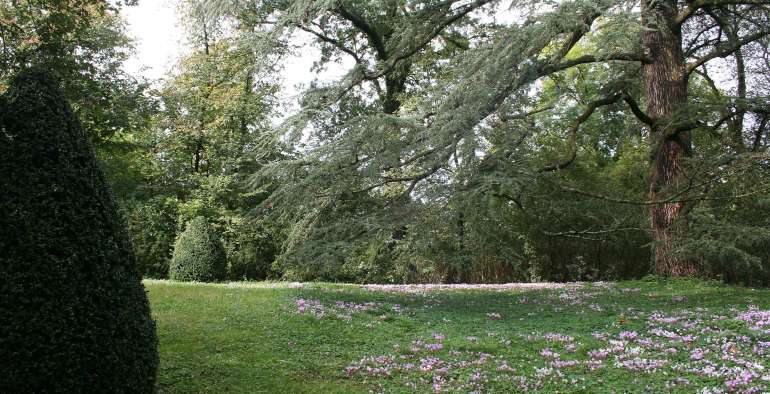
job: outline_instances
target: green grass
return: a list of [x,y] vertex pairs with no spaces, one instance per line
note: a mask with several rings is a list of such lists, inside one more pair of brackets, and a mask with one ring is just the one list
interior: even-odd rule
[[[770,297],[769,291],[725,286],[711,282],[650,280],[596,285],[587,284],[559,289],[451,290],[411,293],[371,291],[352,285],[309,284],[299,288],[271,283],[186,284],[163,281],[145,281],[158,327],[161,361],[158,380],[159,392],[271,392],[434,392],[434,382],[441,391],[472,392],[540,391],[547,392],[692,392],[707,387],[718,390],[770,390],[770,336],[764,330],[770,329]],[[334,304],[338,301],[369,304],[356,313]],[[640,371],[629,370],[645,360],[658,360],[662,365]],[[588,351],[613,348],[605,358],[592,357]],[[752,304],[756,314],[739,318]],[[298,312],[299,298],[309,307],[302,313]],[[441,344],[441,350],[426,349],[427,344]],[[432,369],[420,372],[421,360]],[[560,354],[556,359],[549,357],[548,350]],[[697,357],[700,348],[706,356]],[[707,372],[710,365],[718,372]],[[554,367],[553,360],[563,363]]]

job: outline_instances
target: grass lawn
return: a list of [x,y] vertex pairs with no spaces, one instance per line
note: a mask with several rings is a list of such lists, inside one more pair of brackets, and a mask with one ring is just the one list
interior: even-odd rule
[[518,285],[484,288],[444,288],[433,286],[364,287],[353,285],[311,284],[298,285],[267,283],[191,284],[146,280],[147,287],[158,327],[161,359],[158,382],[160,392],[466,392],[770,392],[770,292],[697,281],[641,281],[610,283],[531,286]]

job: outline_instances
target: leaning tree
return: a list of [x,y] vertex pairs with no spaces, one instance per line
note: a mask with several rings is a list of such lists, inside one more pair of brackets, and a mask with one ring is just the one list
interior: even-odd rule
[[[590,64],[601,64],[614,72],[595,89],[603,96],[583,105],[584,110],[566,129],[571,150],[565,159],[542,168],[520,168],[521,173],[557,172],[571,165],[578,152],[579,127],[600,107],[625,103],[626,111],[637,118],[651,145],[647,201],[626,201],[565,186],[562,191],[610,201],[648,205],[656,273],[667,276],[690,276],[700,273],[699,264],[676,253],[677,242],[687,235],[687,214],[714,184],[723,180],[732,164],[767,160],[760,154],[767,124],[766,97],[762,90],[747,87],[768,71],[769,0],[575,0],[556,3],[534,0],[511,3],[512,10],[521,17],[510,23],[479,25],[479,16],[502,1],[386,0],[365,3],[348,1],[303,1],[255,6],[223,0],[209,0],[210,9],[228,16],[262,21],[264,28],[243,37],[266,55],[284,48],[290,34],[300,28],[316,37],[322,46],[321,64],[344,57],[352,57],[354,65],[345,77],[334,83],[314,86],[303,95],[301,111],[284,124],[288,135],[310,137],[300,156],[267,169],[266,173],[285,182],[269,201],[271,207],[284,207],[298,228],[293,235],[298,246],[317,236],[328,237],[334,224],[348,215],[362,219],[409,201],[423,201],[429,189],[449,183],[457,169],[483,155],[486,146],[478,131],[494,120],[525,119],[548,109],[532,105],[531,95],[542,79]],[[699,148],[691,143],[698,132],[730,135],[717,166],[688,171],[688,158]],[[687,93],[694,81],[711,85],[719,99],[697,103]],[[715,67],[723,70],[722,79],[735,81],[732,92],[713,77]],[[373,91],[382,111],[359,110],[368,107]],[[359,219],[364,233],[381,223]],[[418,67],[438,67],[442,72],[417,74]],[[378,204],[360,205],[361,196],[380,199]],[[640,74],[640,90],[629,82]],[[462,48],[449,54],[450,47]]]

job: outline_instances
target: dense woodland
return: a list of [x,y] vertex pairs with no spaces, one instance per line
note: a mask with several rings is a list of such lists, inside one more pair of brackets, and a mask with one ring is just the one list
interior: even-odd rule
[[[770,0],[571,0],[567,1],[421,0],[306,0],[284,1],[182,0],[179,4],[191,49],[162,81],[149,81],[122,71],[133,45],[119,11],[137,1],[41,0],[0,0],[0,93],[7,91],[16,73],[33,65],[53,73],[95,150],[125,220],[141,275],[167,279],[170,267],[201,249],[216,255],[216,276],[188,277],[203,280],[275,279],[362,282],[480,282],[610,280],[657,274],[663,276],[701,276],[754,285],[770,285]],[[319,79],[302,91],[298,108],[288,108],[280,101],[280,72],[291,55],[305,51],[309,45],[321,50],[311,74],[353,63],[341,80]],[[505,9],[509,18],[494,17]]]

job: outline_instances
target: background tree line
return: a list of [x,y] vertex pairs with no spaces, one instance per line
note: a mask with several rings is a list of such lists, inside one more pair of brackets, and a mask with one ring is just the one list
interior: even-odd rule
[[[768,1],[660,1],[578,0],[546,5],[538,1],[515,2],[515,20],[498,22],[492,16],[509,2],[485,0],[269,1],[264,2],[184,1],[181,8],[192,49],[158,88],[119,71],[130,47],[117,4],[72,1],[1,1],[2,43],[3,82],[17,67],[42,62],[58,72],[70,101],[89,132],[120,202],[144,275],[166,278],[174,241],[189,220],[204,216],[221,235],[227,256],[229,278],[401,282],[424,281],[465,282],[616,279],[655,273],[670,276],[709,276],[742,283],[767,284],[770,279],[770,167],[767,156],[770,71]],[[347,60],[354,65],[340,81],[318,80],[303,92],[298,110],[277,126],[270,122],[279,114],[277,71],[296,48],[291,38],[301,31],[320,51],[313,74]]]

